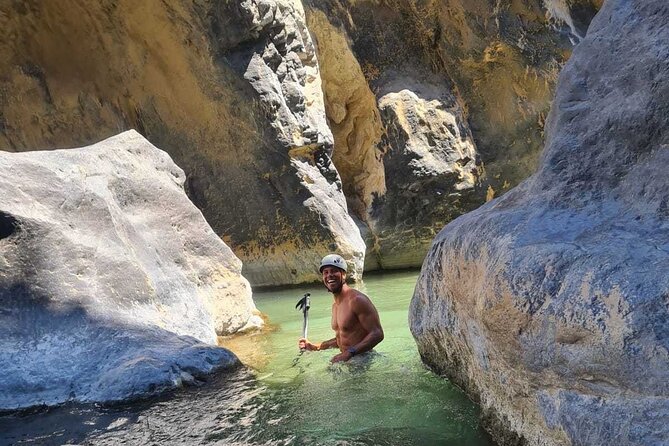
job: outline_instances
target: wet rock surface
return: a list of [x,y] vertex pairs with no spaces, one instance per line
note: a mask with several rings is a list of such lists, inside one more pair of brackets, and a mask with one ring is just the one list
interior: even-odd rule
[[247,281],[241,275],[241,262],[211,229],[198,209],[189,201],[183,190],[185,175],[167,155],[132,130],[92,146],[79,149],[0,154],[0,350],[0,367],[6,374],[0,385],[0,410],[71,401],[111,401],[139,397],[193,382],[213,371],[238,365],[238,359],[230,352],[216,346],[217,334],[227,334],[261,325]]
[[435,240],[423,266],[410,311],[410,324],[424,362],[448,375],[480,402],[492,432],[502,444],[560,445],[579,444],[657,445],[668,439],[669,403],[668,396],[669,342],[667,297],[669,293],[669,239],[668,186],[665,168],[669,159],[669,26],[669,10],[663,1],[611,1],[606,2],[561,75],[548,123],[546,145],[538,172],[506,195],[448,224]]

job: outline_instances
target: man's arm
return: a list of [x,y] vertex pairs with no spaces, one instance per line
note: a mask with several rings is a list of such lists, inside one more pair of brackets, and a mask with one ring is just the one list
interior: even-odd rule
[[[353,301],[352,309],[362,326],[368,333],[360,342],[355,345],[351,346],[355,350],[355,354],[359,354],[371,350],[384,339],[384,334],[382,329],[378,312],[367,296],[360,295]],[[345,351],[332,358],[332,362],[346,361],[353,356],[350,352]]]
[[337,339],[333,338],[329,340],[324,341],[319,344],[314,344],[310,342],[305,338],[301,338],[298,344],[300,349],[305,349],[311,351],[317,351],[332,348],[338,347]]

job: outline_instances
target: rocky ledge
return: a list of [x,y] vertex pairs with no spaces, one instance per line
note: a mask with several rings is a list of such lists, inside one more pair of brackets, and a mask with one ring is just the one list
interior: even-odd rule
[[669,433],[669,177],[666,173],[669,158],[669,8],[664,0],[607,1],[561,74],[547,126],[547,141],[538,172],[506,195],[450,223],[435,239],[423,267],[410,308],[410,325],[424,362],[451,377],[481,403],[488,427],[501,444],[556,445],[651,445],[666,444]]
[[71,401],[112,401],[143,396],[194,381],[210,372],[240,364],[231,352],[215,346],[216,336],[261,325],[248,282],[241,275],[241,262],[210,228],[200,212],[186,197],[183,187],[185,175],[167,155],[133,131],[129,131],[87,148],[23,153],[0,153],[0,340],[0,367],[4,377],[0,386],[0,409],[8,410]]

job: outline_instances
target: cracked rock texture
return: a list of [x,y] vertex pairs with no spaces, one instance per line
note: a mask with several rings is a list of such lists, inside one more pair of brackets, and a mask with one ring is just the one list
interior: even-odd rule
[[434,235],[449,221],[509,189],[536,169],[544,119],[560,68],[584,33],[601,0],[532,0],[528,1],[458,0],[304,0],[305,10],[300,0],[169,1],[156,4],[116,0],[82,6],[74,0],[46,2],[32,1],[0,3],[0,150],[13,151],[81,146],[132,128],[168,152],[187,174],[186,191],[216,231],[242,260],[245,275],[255,287],[316,281],[318,260],[327,252],[338,251],[348,260],[354,280],[364,270],[419,266]]
[[501,444],[558,445],[665,445],[669,438],[669,213],[669,178],[666,174],[669,156],[669,6],[663,0],[607,0],[561,74],[547,125],[546,144],[537,173],[503,196],[448,224],[435,240],[423,266],[410,309],[410,326],[424,362],[450,377],[481,403],[488,428]]
[[217,334],[228,334],[263,324],[252,301],[249,283],[241,275],[241,262],[210,228],[200,212],[186,197],[183,187],[185,176],[166,153],[156,148],[135,131],[129,131],[92,146],[79,149],[17,153],[0,152],[0,264],[0,366],[6,373],[0,385],[0,409],[11,409],[43,404],[51,405],[69,401],[110,401],[142,396],[193,381],[201,375],[239,363],[229,351],[216,347]]
[[[307,29],[301,2],[297,0],[275,1],[241,1],[241,8],[250,19],[252,41],[238,46],[225,55],[229,63],[238,70],[260,96],[261,103],[268,110],[271,123],[276,130],[278,140],[287,153],[280,179],[274,180],[275,172],[268,172],[262,176],[268,181],[270,197],[278,199],[271,203],[264,201],[260,214],[267,213],[253,237],[241,246],[233,242],[244,262],[244,271],[254,285],[264,286],[307,282],[317,279],[317,266],[324,253],[335,251],[340,253],[349,263],[351,277],[355,280],[362,275],[365,245],[358,228],[348,213],[339,175],[331,161],[333,138],[326,121],[318,64],[314,47]],[[242,227],[225,233],[236,234]],[[287,172],[291,178],[281,178]]]
[[338,251],[348,260],[354,277],[361,275],[365,248],[358,228],[347,212],[341,180],[331,161],[333,138],[326,122],[320,76],[314,48],[306,27],[301,2],[293,0],[166,2],[155,4],[118,0],[87,4],[85,8],[73,0],[58,2],[3,2],[0,9],[0,150],[19,152],[39,148],[66,148],[89,144],[131,127],[168,152],[187,174],[187,192],[215,230],[243,261],[245,275],[253,285],[279,285],[317,280],[317,263],[326,252]]
[[[487,199],[506,190],[531,174],[536,168],[543,136],[542,128],[559,70],[569,55],[574,44],[580,40],[600,3],[596,1],[539,0],[524,2],[412,0],[408,1],[342,0],[305,1],[308,23],[317,43],[328,117],[335,137],[334,162],[340,173],[351,212],[359,219],[367,245],[365,269],[419,266],[434,235],[450,220],[481,205]],[[439,126],[439,122],[449,122],[448,135]],[[403,101],[389,100],[404,95]],[[343,63],[353,67],[343,71]]]
[[461,200],[472,199],[481,171],[477,164],[477,152],[467,128],[462,125],[462,116],[459,108],[451,95],[446,95],[438,88],[430,88],[424,85],[413,85],[411,90],[406,89],[384,95],[378,102],[386,127],[384,140],[390,148],[384,158],[384,165],[388,176],[387,193],[378,199],[371,212],[370,225],[375,237],[375,256],[366,263],[371,264],[373,259],[377,260],[378,266],[386,269],[410,267],[421,263],[435,235],[445,224],[464,211],[458,204]]

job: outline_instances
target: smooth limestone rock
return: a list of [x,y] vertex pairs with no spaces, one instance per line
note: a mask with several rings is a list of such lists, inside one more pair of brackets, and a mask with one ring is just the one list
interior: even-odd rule
[[669,434],[669,223],[669,177],[665,172],[669,161],[669,7],[663,0],[607,1],[562,72],[548,122],[546,146],[538,172],[506,195],[450,223],[437,237],[425,261],[410,308],[410,324],[424,362],[452,378],[482,404],[485,422],[501,444],[556,445],[666,445]]
[[217,334],[227,334],[261,325],[248,282],[241,275],[241,262],[211,229],[198,209],[188,200],[183,189],[185,175],[166,154],[155,147],[133,130],[88,147],[79,149],[0,154],[0,366],[4,375],[0,388],[0,410],[69,401],[110,401],[142,396],[189,382],[209,372],[239,364],[233,353],[215,346]]
[[[0,10],[0,150],[23,151],[38,147],[62,148],[85,145],[132,127],[169,153],[187,173],[187,192],[215,230],[244,262],[244,275],[256,286],[316,281],[315,266],[325,252],[338,251],[348,259],[355,278],[366,269],[418,265],[431,238],[441,223],[484,202],[488,195],[505,191],[535,169],[544,117],[559,68],[583,33],[600,0],[535,0],[502,6],[495,1],[306,0],[308,24],[319,45],[318,63],[299,0],[256,0],[173,2],[150,5],[121,1],[82,7],[74,0],[55,2],[3,2]],[[413,222],[419,227],[407,234],[405,221],[394,228],[392,215],[407,213],[392,196],[380,201],[389,189],[409,187],[383,165],[383,154],[405,150],[383,136],[385,127],[396,125],[380,113],[377,101],[386,94],[408,90],[420,95],[414,84],[440,87],[438,98],[455,98],[459,128],[477,144],[476,181],[482,181],[480,159],[488,166],[490,189],[450,190],[445,201],[440,191],[450,189],[453,181],[435,181],[424,189],[428,201]],[[305,177],[301,166],[306,163],[311,173]],[[318,203],[317,197],[328,197],[328,203]],[[335,137],[327,128],[324,110]],[[340,205],[344,193],[348,209]]]
[[123,1],[87,4],[85,9],[75,0],[56,2],[1,2],[0,12],[0,150],[20,152],[39,147],[59,148],[80,147],[132,127],[170,154],[187,175],[186,188],[190,197],[212,226],[244,263],[244,273],[253,285],[278,285],[317,280],[317,264],[326,252],[339,251],[348,259],[355,277],[361,275],[365,245],[344,204],[342,183],[330,159],[332,152],[332,136],[326,122],[318,65],[299,0],[269,0],[170,2],[155,5]]

